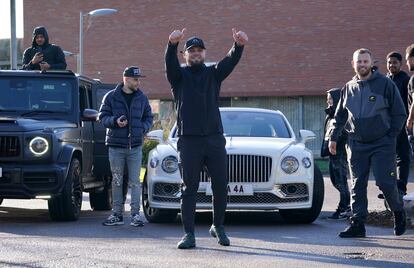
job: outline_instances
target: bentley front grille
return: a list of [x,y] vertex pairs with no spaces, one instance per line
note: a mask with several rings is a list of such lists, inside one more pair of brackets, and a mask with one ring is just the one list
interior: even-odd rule
[[[272,158],[267,156],[247,155],[235,154],[227,155],[227,172],[228,178],[230,183],[263,183],[268,182],[271,174],[272,162]],[[200,175],[200,182],[206,182],[210,181],[210,180],[207,168],[204,168]]]

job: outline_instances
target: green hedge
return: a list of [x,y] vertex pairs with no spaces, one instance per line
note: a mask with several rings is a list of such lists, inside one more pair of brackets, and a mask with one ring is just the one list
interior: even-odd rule
[[144,140],[144,142],[142,150],[142,166],[146,167],[148,162],[148,155],[150,151],[158,145],[158,142],[149,140]]

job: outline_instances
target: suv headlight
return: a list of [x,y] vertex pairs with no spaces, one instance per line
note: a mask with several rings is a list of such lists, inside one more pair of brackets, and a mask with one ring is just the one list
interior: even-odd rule
[[29,145],[30,152],[34,154],[36,156],[41,156],[45,154],[48,151],[49,147],[49,143],[46,138],[40,137],[35,137],[30,140]]
[[162,169],[167,173],[173,173],[177,171],[178,167],[178,161],[177,157],[173,156],[168,156],[164,158],[161,165]]
[[283,159],[281,163],[281,167],[284,172],[288,174],[291,174],[297,171],[299,167],[299,163],[298,159],[292,156],[288,156],[284,158]]

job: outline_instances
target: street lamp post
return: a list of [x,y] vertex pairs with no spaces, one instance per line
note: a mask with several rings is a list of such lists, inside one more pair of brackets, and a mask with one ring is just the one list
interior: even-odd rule
[[79,54],[77,64],[77,70],[79,74],[83,74],[83,41],[84,37],[83,26],[84,17],[91,17],[89,18],[100,16],[112,14],[117,12],[117,10],[115,9],[111,9],[106,8],[102,9],[97,9],[89,12],[85,14],[81,11],[80,10],[79,28],[80,26],[79,35]]

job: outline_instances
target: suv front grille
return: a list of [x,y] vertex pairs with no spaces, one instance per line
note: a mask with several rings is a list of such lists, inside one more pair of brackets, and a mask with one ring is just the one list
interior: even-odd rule
[[16,136],[0,136],[0,157],[15,157],[19,156],[20,152],[20,145],[19,138]]

